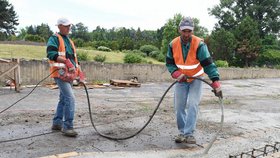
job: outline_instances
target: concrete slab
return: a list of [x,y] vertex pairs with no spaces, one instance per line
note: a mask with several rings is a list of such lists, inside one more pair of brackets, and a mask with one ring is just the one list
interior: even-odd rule
[[[173,94],[172,89],[167,95],[155,116],[149,125],[139,134],[133,138],[121,141],[112,141],[99,136],[90,125],[87,103],[85,93],[82,88],[75,88],[76,102],[75,126],[79,134],[78,138],[69,138],[65,137],[59,132],[51,132],[50,127],[58,96],[58,90],[45,87],[39,87],[27,98],[20,102],[4,113],[0,114],[0,144],[1,148],[0,153],[1,157],[36,157],[53,156],[65,153],[73,153],[78,154],[71,157],[121,157],[126,156],[137,157],[161,157],[165,158],[164,155],[171,157],[200,157],[210,140],[217,131],[220,121],[221,111],[218,104],[218,100],[212,93],[210,87],[204,85],[203,89],[204,93],[200,107],[199,117],[195,134],[197,142],[200,146],[190,146],[183,144],[176,144],[173,140],[174,136],[178,134],[173,107]],[[224,96],[225,116],[224,128],[217,140],[213,145],[206,157],[226,157],[263,146],[280,140],[280,78],[273,79],[262,79],[228,80],[222,81],[223,92]],[[149,118],[163,93],[171,83],[142,83],[140,87],[136,88],[132,87],[115,90],[109,87],[105,88],[94,88],[89,90],[90,100],[92,104],[93,116],[94,120],[99,131],[105,134],[116,137],[124,137],[133,134],[142,127]],[[4,89],[0,89],[0,111],[26,95],[31,91],[31,88],[24,88],[20,93],[16,93],[12,90]]]

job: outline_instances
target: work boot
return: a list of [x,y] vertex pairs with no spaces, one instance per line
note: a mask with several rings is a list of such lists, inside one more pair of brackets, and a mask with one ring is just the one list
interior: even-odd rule
[[183,143],[192,144],[196,144],[196,139],[192,136],[184,136],[183,134],[179,134],[179,135],[175,137],[175,142],[178,143]]
[[185,140],[186,139],[184,135],[182,134],[177,135],[179,136],[175,136],[175,142],[178,143],[183,143]]
[[194,136],[186,136],[185,139],[186,137],[185,142],[185,143],[190,144],[196,144],[196,138],[195,140]]
[[74,129],[62,129],[63,136],[64,135],[70,137],[75,137],[79,134],[75,131],[74,130]]
[[62,128],[61,125],[52,125],[51,129],[54,131],[61,131]]

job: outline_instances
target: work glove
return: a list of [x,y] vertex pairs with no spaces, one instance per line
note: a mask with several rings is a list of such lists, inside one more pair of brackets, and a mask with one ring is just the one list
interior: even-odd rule
[[66,68],[68,68],[68,71],[71,72],[75,71],[75,67],[74,66],[70,60],[71,59],[66,59],[65,62]]
[[85,74],[81,71],[79,71],[79,82],[85,83]]
[[213,88],[212,92],[213,91],[215,95],[216,96],[220,98],[223,98],[222,94],[221,85],[219,81],[214,81],[211,85],[211,87]]
[[179,82],[182,82],[186,81],[186,76],[178,70],[174,72],[173,72],[171,76],[173,76],[171,77],[175,79]]

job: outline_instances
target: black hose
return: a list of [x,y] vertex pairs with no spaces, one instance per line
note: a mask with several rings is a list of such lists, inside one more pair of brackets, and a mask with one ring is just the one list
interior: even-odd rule
[[90,102],[88,93],[86,85],[83,82],[82,85],[83,85],[86,92],[88,104],[90,119],[92,125],[96,132],[101,136],[108,139],[115,140],[123,140],[131,138],[135,136],[141,132],[141,131],[145,129],[145,128],[150,122],[156,113],[160,105],[164,98],[167,93],[176,82],[177,84],[177,81],[176,81],[170,85],[164,93],[157,105],[149,119],[143,127],[134,134],[126,137],[113,137],[103,134],[97,130],[97,129],[93,121],[92,115]]
[[[101,136],[108,139],[115,140],[123,140],[131,138],[135,136],[145,129],[146,127],[150,122],[156,113],[163,100],[168,92],[178,81],[175,81],[170,85],[164,93],[161,98],[149,119],[146,123],[142,128],[132,135],[125,137],[113,137],[103,134],[97,130],[97,129],[93,121],[91,109],[91,106],[88,91],[86,85],[82,82],[81,82],[85,90],[87,98],[89,112],[90,118],[91,123],[96,132]],[[207,154],[209,150],[213,144],[215,140],[216,140],[219,133],[222,129],[224,120],[223,101],[222,96],[219,97],[220,102],[221,112],[222,110],[220,127],[217,133],[215,134],[206,148],[203,154]],[[14,103],[0,112],[0,114],[4,112],[16,104],[30,95],[38,86],[41,82],[45,80],[52,74],[56,71],[56,70],[50,74],[37,83],[35,87],[25,96]],[[205,83],[211,87],[212,87],[210,83],[203,79],[198,77],[187,77],[187,79],[197,79]],[[2,141],[0,143],[8,142],[12,141],[21,140],[22,138],[17,139]],[[35,135],[38,136],[48,134],[50,133],[42,133],[44,134]],[[36,137],[34,136],[30,136],[29,138]],[[23,139],[27,139],[25,138],[23,138]],[[54,132],[49,132],[52,133]]]
[[[101,136],[108,139],[115,140],[123,140],[131,138],[135,136],[141,132],[150,122],[156,113],[160,105],[167,93],[175,83],[179,82],[177,80],[170,85],[164,93],[161,98],[149,119],[143,127],[135,133],[129,136],[125,137],[113,137],[103,134],[97,130],[97,129],[93,121],[89,96],[86,85],[83,82],[82,84],[86,92],[88,104],[90,119],[92,125],[96,132]],[[222,100],[222,96],[219,96],[221,109],[222,112],[221,119],[220,127],[218,131],[211,140],[204,152],[206,155],[213,144],[221,130],[222,130],[224,118],[223,105]],[[212,88],[211,84],[205,80],[201,78],[197,77],[187,77],[187,79],[196,79],[201,81],[205,83],[211,87]]]

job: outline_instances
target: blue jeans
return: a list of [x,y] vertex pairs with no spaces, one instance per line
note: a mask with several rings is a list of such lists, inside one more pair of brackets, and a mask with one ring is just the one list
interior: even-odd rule
[[60,92],[59,96],[59,100],[54,118],[53,119],[53,125],[61,125],[63,129],[71,129],[73,128],[73,124],[75,107],[75,98],[72,87],[72,83],[62,81],[62,80],[58,78],[54,78],[55,81],[59,88]]
[[198,110],[198,107],[201,99],[202,85],[202,81],[198,80],[193,80],[193,81],[189,83],[185,82],[179,82],[175,84],[174,99],[174,103],[176,115],[178,129],[180,133],[186,136],[192,136],[195,130],[196,126]]

